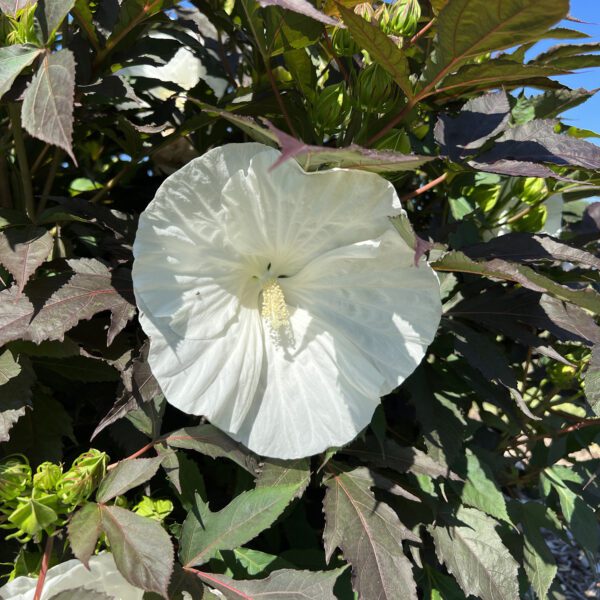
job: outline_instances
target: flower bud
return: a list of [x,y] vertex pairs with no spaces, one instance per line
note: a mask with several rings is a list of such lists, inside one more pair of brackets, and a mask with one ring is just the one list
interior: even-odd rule
[[336,28],[332,35],[332,43],[335,53],[339,56],[352,56],[360,52],[360,48],[353,39],[347,29]]
[[167,499],[155,499],[145,496],[133,509],[134,512],[143,517],[150,518],[155,520],[161,522],[172,512],[174,507],[172,502]]
[[55,494],[35,493],[31,498],[23,499],[18,504],[14,511],[8,516],[8,520],[17,531],[8,536],[7,539],[15,538],[24,543],[43,531],[51,532],[59,522],[58,507],[58,501]]
[[5,457],[0,463],[0,502],[10,502],[19,496],[23,495],[31,483],[32,472],[26,458],[20,455]]
[[373,63],[362,70],[358,77],[356,87],[356,94],[361,108],[369,112],[385,112],[395,99],[396,87],[392,77],[381,67],[375,63]]
[[328,86],[319,93],[313,107],[313,114],[315,121],[324,132],[331,132],[336,130],[342,123],[347,115],[350,106],[350,102],[343,81],[336,84]]
[[70,469],[61,478],[56,486],[61,500],[65,505],[76,506],[84,502],[92,493],[96,488],[106,473],[108,458],[106,454],[95,449],[90,449],[89,451],[79,456],[73,463]]
[[371,22],[374,16],[374,10],[372,4],[368,2],[362,2],[364,3],[357,4],[354,8],[354,12],[359,15],[363,17],[366,21]]
[[382,12],[380,20],[380,26],[384,32],[390,35],[409,37],[415,34],[421,14],[421,9],[418,0],[397,0],[394,4],[386,8]]
[[54,464],[50,462],[45,462],[39,465],[33,478],[33,484],[35,488],[47,492],[55,491],[54,490],[62,475],[62,466]]

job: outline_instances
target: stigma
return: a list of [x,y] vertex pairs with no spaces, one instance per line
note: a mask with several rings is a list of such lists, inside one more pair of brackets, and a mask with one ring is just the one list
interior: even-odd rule
[[289,313],[283,290],[275,277],[264,282],[262,289],[262,299],[261,316],[269,325],[273,333],[276,335],[286,334],[290,328],[290,324]]

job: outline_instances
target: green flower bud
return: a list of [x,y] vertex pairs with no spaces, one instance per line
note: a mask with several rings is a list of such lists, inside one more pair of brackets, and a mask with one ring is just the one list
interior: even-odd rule
[[82,504],[91,495],[105,475],[109,458],[106,454],[95,449],[90,449],[89,451],[79,456],[73,463],[70,469],[61,478],[56,487],[57,491],[62,502],[69,506],[76,506]]
[[545,181],[543,178],[527,177],[522,182],[522,190],[519,198],[524,202],[531,204],[536,203],[544,199],[548,194],[548,189]]
[[374,10],[372,4],[368,2],[357,4],[354,8],[354,12],[359,15],[363,17],[366,21],[371,22],[374,16],[375,11]]
[[18,455],[14,455],[3,459],[0,463],[0,502],[10,502],[19,496],[24,495],[26,490],[31,484],[32,472],[27,460],[24,456]]
[[313,107],[313,116],[316,122],[323,132],[332,132],[339,128],[343,123],[350,108],[350,100],[348,96],[343,82],[328,86],[319,93]]
[[167,499],[154,499],[144,496],[140,502],[133,508],[134,512],[141,516],[161,522],[172,512],[174,507],[172,502]]
[[29,540],[43,531],[50,533],[54,530],[54,526],[59,524],[58,505],[58,500],[55,494],[49,494],[39,493],[32,497],[20,501],[16,509],[8,516],[8,521],[18,530],[5,539],[15,538],[23,543]]
[[339,56],[352,56],[360,52],[360,48],[353,39],[347,29],[336,28],[332,35],[332,45],[336,54]]
[[380,23],[381,30],[390,35],[409,37],[415,34],[417,30],[419,20],[421,16],[421,9],[418,0],[397,0],[394,4],[384,9],[381,14]]
[[362,70],[358,77],[356,87],[356,94],[360,105],[363,110],[370,112],[385,112],[395,100],[397,90],[394,82],[391,76],[381,67],[377,64],[373,63]]
[[54,490],[62,475],[62,466],[54,464],[50,462],[45,462],[39,465],[33,478],[33,484],[35,488],[47,492],[55,491]]

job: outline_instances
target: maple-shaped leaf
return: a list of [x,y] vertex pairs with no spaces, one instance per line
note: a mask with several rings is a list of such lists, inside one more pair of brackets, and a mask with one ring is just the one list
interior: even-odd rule
[[402,525],[396,512],[388,505],[376,498],[371,489],[376,483],[376,478],[369,469],[362,467],[346,471],[338,464],[328,463],[329,476],[324,481],[327,489],[323,505],[326,523],[323,535],[327,560],[331,558],[335,548],[339,547],[352,567],[353,587],[360,598],[377,598],[383,600],[417,600],[416,586],[412,573],[411,563],[403,553],[402,539],[418,541],[418,537]]
[[111,322],[108,332],[108,345],[122,329],[135,313],[130,273],[128,269],[122,268],[112,271],[100,261],[93,259],[74,259],[66,262],[74,273],[70,276],[59,275],[35,279],[29,284],[22,294],[16,286],[0,292],[0,345],[18,339],[39,343],[44,340],[62,340],[66,332],[82,320],[89,319],[96,314],[103,311],[111,311]]

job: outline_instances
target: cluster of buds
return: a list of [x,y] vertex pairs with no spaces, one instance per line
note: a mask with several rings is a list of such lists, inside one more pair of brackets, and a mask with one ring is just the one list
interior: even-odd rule
[[418,0],[396,0],[392,5],[383,4],[380,10],[379,19],[379,25],[383,31],[389,35],[393,35],[405,37],[410,37],[416,33],[421,15],[421,8]]
[[10,456],[0,461],[0,528],[14,530],[6,539],[14,538],[24,544],[32,539],[38,540],[43,532],[50,534],[58,527],[64,525],[69,514],[88,499],[106,473],[109,458],[105,453],[92,449],[77,458],[68,471],[64,472],[62,466],[47,461],[39,465],[34,474],[25,456],[18,455]]

